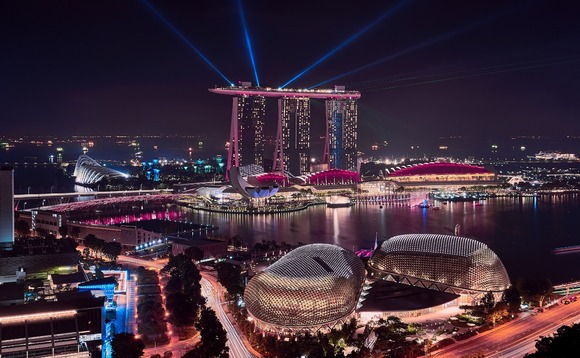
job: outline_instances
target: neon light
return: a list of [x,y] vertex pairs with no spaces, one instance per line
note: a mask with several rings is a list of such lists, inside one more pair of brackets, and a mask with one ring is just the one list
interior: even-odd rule
[[180,32],[160,13],[146,0],[141,0],[155,15],[161,19],[166,26],[170,29],[191,49],[199,56],[213,69],[228,83],[232,86],[235,84],[227,78],[203,53],[199,50]]
[[251,44],[251,42],[246,22],[241,2],[241,0],[237,0],[237,4],[244,31],[245,39],[246,44],[250,58],[253,69],[254,75],[256,82],[257,87],[260,87],[260,83],[259,78],[257,72],[256,65]]
[[369,30],[374,26],[383,20],[387,17],[393,14],[402,7],[402,5],[408,3],[404,1],[400,1],[399,3],[376,19],[349,37],[344,41],[336,47],[320,58],[311,65],[299,73],[279,88],[284,88],[288,85],[293,82],[312,69],[337,52],[349,44],[363,34]]

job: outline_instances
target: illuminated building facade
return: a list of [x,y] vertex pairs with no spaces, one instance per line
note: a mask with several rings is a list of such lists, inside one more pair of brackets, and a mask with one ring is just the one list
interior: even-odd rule
[[14,241],[14,171],[12,167],[6,166],[2,166],[0,169],[0,249],[10,249]]
[[2,357],[83,357],[108,356],[100,349],[109,345],[108,329],[104,317],[104,298],[95,298],[89,294],[70,301],[44,302],[35,302],[12,306],[0,307],[0,350]]
[[[358,91],[346,91],[343,86],[337,86],[333,89],[279,89],[253,87],[247,82],[242,82],[240,86],[208,89],[213,93],[233,96],[233,102],[226,174],[229,179],[230,168],[251,164],[263,165],[263,120],[265,113],[265,98],[270,97],[278,98],[278,130],[273,165],[273,170],[282,174],[288,171],[295,175],[309,171],[310,147],[310,98],[326,100],[326,141],[323,157],[326,164],[331,163],[331,168],[356,170],[357,158],[357,99],[361,97]],[[252,116],[262,118],[259,126],[252,127]],[[261,153],[253,156],[254,163],[243,158],[254,153]],[[253,152],[249,149],[259,145]],[[246,120],[246,125],[239,124]],[[244,128],[247,132],[243,133]]]
[[385,169],[388,179],[406,183],[421,182],[490,182],[497,179],[496,173],[481,166],[460,163],[438,162],[432,162],[430,163],[421,163],[409,165],[404,165],[400,167]]
[[[283,158],[285,169],[294,175],[300,175],[309,172],[310,158],[310,99],[306,97],[302,98],[282,98],[278,99],[278,107],[281,112],[279,116],[276,158]],[[274,162],[274,166],[273,171],[275,171],[280,159]]]
[[95,184],[104,179],[117,178],[121,178],[125,179],[130,177],[126,174],[118,171],[101,165],[86,154],[81,154],[77,160],[73,175],[75,178],[75,183],[83,185],[88,185]]
[[238,140],[233,144],[238,146],[239,160],[239,166],[255,164],[263,167],[264,147],[264,129],[265,107],[265,98],[261,96],[241,96],[234,99],[237,101],[237,132]]
[[457,236],[430,234],[407,234],[393,237],[385,241],[373,254],[368,264],[371,277],[460,295],[459,304],[473,304],[489,291],[499,298],[503,292],[510,284],[509,277],[502,263],[495,253],[484,244],[472,239]]
[[295,249],[270,266],[250,280],[244,293],[245,303],[249,314],[258,329],[267,333],[286,335],[305,333],[325,332],[349,320],[354,314],[365,279],[365,272],[363,263],[354,253],[339,246],[327,244],[310,244]]
[[327,133],[325,148],[324,160],[329,162],[330,168],[337,169],[344,169],[353,171],[357,171],[357,104],[355,99],[331,99],[326,101]]

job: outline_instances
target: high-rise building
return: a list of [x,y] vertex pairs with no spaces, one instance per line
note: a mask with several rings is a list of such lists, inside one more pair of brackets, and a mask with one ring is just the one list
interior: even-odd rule
[[357,170],[357,107],[356,100],[360,98],[360,92],[345,90],[344,86],[337,86],[333,89],[277,89],[252,87],[250,82],[243,82],[237,86],[208,89],[213,93],[229,95],[233,97],[230,133],[230,139],[228,143],[228,157],[226,167],[226,179],[231,168],[255,164],[263,166],[265,101],[267,97],[278,98],[278,126],[272,170],[281,174],[289,172],[295,175],[301,175],[310,171],[310,98],[326,100],[326,140],[322,161],[326,167],[353,170]]
[[237,100],[238,148],[239,158],[239,166],[255,164],[263,167],[264,147],[264,129],[265,107],[266,102],[264,96],[239,96]]
[[327,136],[325,148],[326,154],[329,158],[323,158],[329,162],[331,168],[343,169],[357,171],[357,104],[356,99],[345,98],[347,99],[330,99],[326,101],[327,131]]
[[[275,158],[283,157],[278,153],[282,150],[285,169],[294,175],[300,175],[309,172],[310,148],[310,99],[305,97],[303,98],[282,98],[278,99],[278,106],[280,113],[276,153]],[[279,165],[275,160],[274,166]],[[274,172],[277,169],[273,168]]]
[[10,249],[14,242],[14,175],[13,168],[9,166],[2,166],[0,169],[0,249]]

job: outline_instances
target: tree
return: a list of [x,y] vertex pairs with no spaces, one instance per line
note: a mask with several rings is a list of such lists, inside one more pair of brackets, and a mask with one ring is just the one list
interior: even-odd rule
[[180,254],[175,256],[170,256],[168,263],[162,270],[164,272],[168,272],[172,274],[176,273],[180,275],[183,287],[183,292],[189,295],[193,301],[205,303],[205,299],[201,295],[201,286],[200,284],[201,276],[197,267],[193,264],[192,260],[183,254]]
[[105,242],[102,249],[103,254],[107,257],[113,261],[115,261],[120,254],[122,250],[122,246],[120,243],[116,242]]
[[105,242],[104,240],[98,238],[93,234],[89,234],[84,238],[83,242],[84,246],[89,247],[94,252],[96,257],[97,252],[98,253],[102,253],[102,252]]
[[71,230],[71,235],[74,239],[78,239],[80,236],[80,228],[76,226],[73,226]]
[[17,220],[14,225],[14,229],[18,236],[24,237],[30,234],[30,226],[27,221],[23,220]]
[[553,337],[543,337],[535,342],[537,351],[534,353],[526,355],[526,357],[534,358],[553,357],[576,357],[580,351],[580,324],[575,324],[571,326],[561,326],[554,335]]
[[507,304],[503,302],[499,302],[490,310],[485,319],[492,324],[494,328],[496,323],[497,322],[505,317],[509,316],[509,312]]
[[181,292],[175,292],[177,293],[167,294],[166,307],[170,314],[168,318],[168,321],[175,326],[180,328],[182,327],[191,326],[195,323],[196,315],[198,308],[192,303],[190,299],[185,293]]
[[197,262],[203,259],[204,255],[204,251],[201,248],[194,246],[190,247],[189,247],[185,250],[184,254],[191,259]]
[[120,333],[114,335],[111,342],[112,352],[112,358],[138,358],[143,356],[144,352],[145,345],[141,339],[136,338],[134,334],[126,333]]
[[519,312],[520,307],[521,303],[521,299],[520,294],[517,288],[513,284],[503,292],[502,296],[502,300],[508,307],[509,313],[514,313]]
[[224,330],[215,313],[212,309],[205,307],[201,310],[200,320],[196,324],[196,328],[200,331],[201,339],[201,345],[183,356],[184,357],[225,358],[229,356],[228,352],[226,331]]
[[68,236],[68,226],[64,225],[63,225],[59,227],[59,235],[63,238]]
[[553,291],[553,285],[549,279],[536,279],[518,278],[516,284],[517,288],[525,302],[529,302],[537,304],[540,307],[542,307],[545,300]]
[[480,303],[483,308],[484,313],[486,314],[492,310],[495,304],[495,298],[492,292],[488,291],[483,297],[481,300],[481,303]]
[[244,289],[242,283],[241,266],[222,262],[215,266],[218,276],[219,281],[226,289],[231,296],[235,296],[243,294]]

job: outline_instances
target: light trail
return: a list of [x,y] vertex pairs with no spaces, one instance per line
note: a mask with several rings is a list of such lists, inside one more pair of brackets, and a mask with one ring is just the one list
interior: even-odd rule
[[234,83],[227,78],[203,53],[199,50],[172,24],[154,7],[146,0],[142,0],[142,1],[166,26],[192,50],[199,56],[213,69],[231,86],[234,86]]
[[227,316],[222,306],[223,302],[220,302],[219,295],[210,281],[204,276],[201,281],[202,289],[202,293],[206,298],[206,302],[215,312],[223,327],[227,333],[227,345],[229,348],[229,356],[233,358],[253,358],[254,356],[246,347],[240,335]]
[[449,357],[465,357],[476,353],[483,354],[487,357],[521,357],[525,354],[535,350],[535,342],[541,336],[549,336],[562,325],[570,325],[576,322],[580,319],[580,314],[578,310],[577,302],[566,305],[558,305],[540,314],[525,316],[504,324],[496,328],[479,334],[466,340],[460,341],[436,351],[432,352],[431,356]]
[[[437,74],[420,77],[399,79],[390,81],[392,83],[413,79],[418,80],[422,78],[445,76],[450,76],[452,77],[441,78],[416,82],[400,84],[377,88],[370,88],[365,90],[361,90],[361,92],[374,92],[414,86],[426,84],[431,84],[443,82],[497,74],[533,69],[558,65],[572,63],[580,61],[580,57],[564,60],[532,64],[525,66],[506,68],[505,67],[513,66],[517,64],[501,65],[471,70],[466,70],[443,74]],[[488,69],[488,71],[473,73],[479,71]],[[523,63],[531,63],[529,61]],[[535,63],[539,61],[531,61]],[[498,70],[491,70],[495,68]]]
[[345,40],[336,47],[317,60],[312,64],[308,67],[296,75],[291,79],[279,88],[284,88],[293,82],[318,65],[333,55],[337,52],[345,47],[366,32],[386,18],[393,14],[408,2],[403,0],[398,3],[392,8],[352,35]]
[[237,0],[237,5],[241,20],[244,32],[246,44],[252,65],[257,87],[261,87],[257,71],[252,47],[248,29],[245,18],[241,2],[241,0]]
[[403,56],[408,54],[444,41],[493,21],[499,18],[516,12],[519,8],[508,10],[503,12],[480,20],[456,30],[433,37],[432,38],[388,56],[382,58],[369,63],[347,72],[340,74],[329,79],[318,83],[308,88],[309,89],[315,88],[330,82],[370,68],[377,65]]

